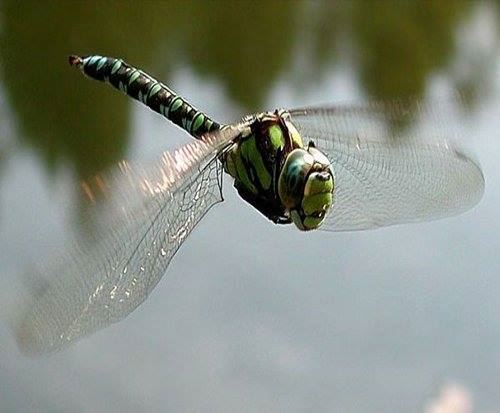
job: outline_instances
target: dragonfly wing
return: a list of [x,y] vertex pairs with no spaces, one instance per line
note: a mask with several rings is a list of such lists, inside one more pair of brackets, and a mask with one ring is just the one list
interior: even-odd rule
[[479,201],[484,191],[484,178],[479,165],[454,141],[450,139],[450,127],[446,128],[447,119],[452,111],[452,105],[444,103],[433,105],[411,101],[388,104],[379,104],[348,108],[328,108],[302,109],[290,112],[291,118],[305,141],[312,140],[330,159],[335,177],[334,204],[321,229],[335,231],[360,230],[404,223],[432,220],[461,213],[469,209]]
[[104,195],[108,201],[104,203],[97,203],[104,208],[97,212],[97,230],[90,239],[78,243],[61,257],[60,264],[41,274],[49,276],[47,286],[31,300],[18,326],[18,341],[23,351],[33,354],[49,352],[59,349],[78,339],[125,317],[143,302],[162,277],[173,256],[197,223],[214,204],[222,200],[221,184],[222,166],[217,157],[219,153],[238,133],[237,128],[229,128],[207,137],[202,141],[195,141],[174,152],[164,154],[160,162],[147,169],[126,163],[84,185],[87,194],[93,201]]
[[420,140],[442,140],[444,136],[448,139],[463,132],[463,125],[456,120],[466,119],[469,112],[471,97],[466,94],[457,93],[452,95],[426,101],[418,98],[411,98],[380,101],[370,101],[359,104],[344,104],[327,106],[300,108],[289,111],[293,119],[300,123],[302,127],[310,131],[321,131],[348,137],[359,137],[365,140],[383,141],[393,137],[400,138],[403,130],[407,138],[411,136]]

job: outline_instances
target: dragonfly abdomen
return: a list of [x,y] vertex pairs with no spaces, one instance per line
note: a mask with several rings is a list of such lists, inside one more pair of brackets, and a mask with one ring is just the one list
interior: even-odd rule
[[193,136],[198,138],[207,133],[220,129],[220,125],[198,110],[162,83],[139,69],[133,67],[122,60],[109,57],[104,57],[96,55],[86,57],[70,56],[69,61],[71,65],[79,67],[86,75],[94,79],[108,83],[114,87],[151,108],[185,130]]

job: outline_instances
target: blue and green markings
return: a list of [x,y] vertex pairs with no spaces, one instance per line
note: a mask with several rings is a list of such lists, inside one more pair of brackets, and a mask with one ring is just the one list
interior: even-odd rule
[[235,186],[242,197],[275,223],[294,223],[300,230],[312,230],[318,228],[324,221],[326,214],[333,204],[333,196],[334,182],[329,160],[310,142],[306,148],[298,131],[290,121],[287,112],[278,111],[271,113],[262,113],[248,120],[249,130],[241,135],[225,155],[224,168],[235,180]]
[[235,180],[237,186],[257,196],[276,198],[277,178],[276,161],[285,148],[285,136],[281,126],[278,122],[276,115],[264,113],[258,116],[254,121],[254,125],[258,125],[251,133],[246,136],[241,136],[226,155],[224,165],[226,172],[230,174]]
[[198,110],[191,105],[166,86],[140,70],[131,66],[120,59],[92,55],[87,57],[70,56],[69,61],[71,65],[79,67],[89,77],[108,83],[117,89],[146,105],[156,112],[164,116],[185,130],[193,136],[199,138],[205,134],[220,129],[220,125]]
[[[305,149],[301,136],[289,118],[287,111],[264,112],[244,120],[248,125],[234,141],[233,145],[220,157],[225,169],[235,180],[235,186],[242,197],[275,223],[286,223],[293,222],[302,230],[316,229],[322,223],[333,202],[333,176],[328,159],[310,144]],[[86,57],[71,56],[69,60],[70,64],[78,67],[89,77],[105,82],[148,106],[188,132],[195,138],[201,138],[204,134],[221,129],[220,125],[195,108],[163,84],[142,71],[127,64],[122,60],[94,55]]]

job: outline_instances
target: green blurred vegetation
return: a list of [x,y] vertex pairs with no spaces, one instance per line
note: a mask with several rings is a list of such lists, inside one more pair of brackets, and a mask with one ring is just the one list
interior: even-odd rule
[[[427,79],[438,70],[446,70],[456,55],[455,32],[480,3],[471,1],[323,1],[182,1],[68,1],[4,0],[0,5],[0,68],[8,99],[14,110],[21,140],[38,151],[51,171],[62,163],[73,165],[78,178],[84,178],[122,158],[128,146],[129,101],[99,83],[83,81],[78,73],[67,66],[66,57],[71,53],[108,55],[120,57],[155,74],[171,73],[177,67],[188,65],[201,77],[217,79],[231,100],[250,112],[261,110],[268,92],[282,75],[293,72],[299,83],[314,84],[337,64],[348,62],[353,65],[361,87],[368,96],[381,99],[411,95],[423,96]],[[307,62],[302,66],[297,52]]]
[[363,2],[362,7],[358,1],[352,12],[352,34],[354,43],[358,46],[357,57],[360,79],[369,94],[377,98],[396,98],[402,96],[421,96],[424,91],[427,77],[435,71],[445,68],[455,55],[455,31],[469,14],[474,5],[471,1],[455,0],[451,2],[445,1],[437,1]]

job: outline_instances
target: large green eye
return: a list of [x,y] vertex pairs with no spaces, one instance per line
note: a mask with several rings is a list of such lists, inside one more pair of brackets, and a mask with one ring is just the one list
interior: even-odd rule
[[278,184],[278,191],[280,199],[284,206],[288,209],[294,209],[299,206],[302,200],[307,177],[314,163],[314,157],[304,149],[294,149],[287,157],[279,177]]

